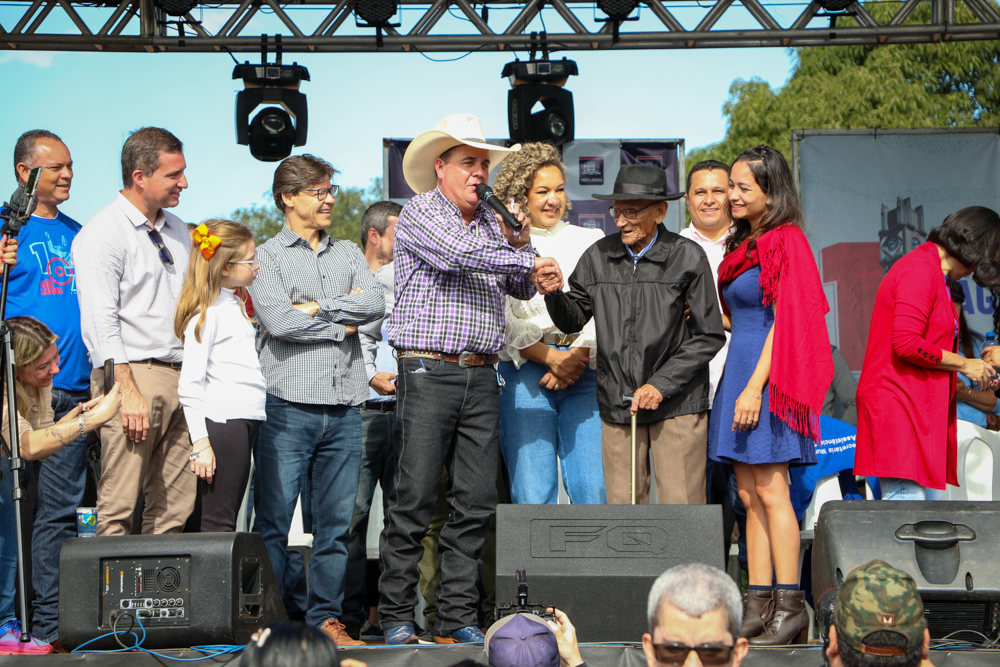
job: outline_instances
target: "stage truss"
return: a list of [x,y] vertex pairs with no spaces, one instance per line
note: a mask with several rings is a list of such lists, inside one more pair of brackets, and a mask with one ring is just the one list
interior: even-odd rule
[[[929,23],[914,23],[911,17],[924,0],[902,0],[893,18],[882,26],[857,1],[847,9],[859,25],[850,27],[837,26],[815,1],[805,7],[794,21],[782,25],[774,14],[774,7],[799,9],[790,5],[767,5],[759,0],[706,0],[697,3],[705,12],[695,27],[686,29],[677,16],[677,2],[653,0],[641,4],[642,30],[630,31],[630,22],[620,24],[620,41],[613,43],[612,24],[593,21],[603,16],[592,3],[577,3],[564,0],[490,0],[471,4],[468,0],[399,0],[402,25],[384,29],[381,48],[377,44],[376,29],[355,26],[354,0],[300,0],[282,5],[276,0],[229,0],[204,6],[182,17],[167,16],[150,0],[128,0],[84,3],[67,0],[3,0],[0,4],[0,49],[90,51],[252,52],[261,50],[260,19],[266,15],[285,52],[463,52],[531,49],[530,25],[544,7],[548,16],[561,19],[559,29],[547,33],[549,43],[560,50],[631,49],[667,49],[924,43],[999,39],[1000,14],[992,0],[961,0],[976,19],[967,23],[956,23],[956,0],[930,0]],[[748,29],[729,29],[735,24]],[[212,23],[203,17],[211,12]]]

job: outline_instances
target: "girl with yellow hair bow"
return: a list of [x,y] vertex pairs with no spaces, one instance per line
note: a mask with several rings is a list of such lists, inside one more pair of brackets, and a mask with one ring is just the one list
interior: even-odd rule
[[255,331],[235,290],[251,285],[257,274],[253,234],[245,225],[226,220],[209,220],[194,229],[190,260],[174,318],[174,331],[184,344],[184,356],[178,389],[192,443],[191,470],[199,479],[195,508],[188,526],[206,532],[234,531],[240,504],[249,478],[251,445],[265,416],[266,387],[255,347]]

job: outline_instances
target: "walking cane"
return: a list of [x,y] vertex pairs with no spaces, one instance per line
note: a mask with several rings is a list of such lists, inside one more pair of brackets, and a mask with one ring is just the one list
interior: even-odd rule
[[[631,414],[631,467],[630,490],[630,504],[636,505],[636,487],[635,483],[636,479],[636,439],[637,421],[636,423],[637,414]],[[633,402],[633,397],[629,396],[623,395],[623,401],[627,403]]]

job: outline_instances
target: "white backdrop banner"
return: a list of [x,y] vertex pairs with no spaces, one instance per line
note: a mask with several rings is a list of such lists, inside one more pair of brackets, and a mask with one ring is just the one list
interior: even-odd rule
[[[793,144],[798,140],[799,172],[807,235],[815,253],[831,308],[828,320],[831,342],[839,347],[854,372],[861,370],[876,292],[883,277],[895,261],[925,241],[930,230],[940,225],[947,215],[966,206],[981,205],[1000,211],[1000,137],[997,132],[881,131],[804,131],[793,136]],[[966,294],[965,312],[971,328],[983,333],[991,329],[993,309],[989,292],[979,287],[970,278],[962,281]]]

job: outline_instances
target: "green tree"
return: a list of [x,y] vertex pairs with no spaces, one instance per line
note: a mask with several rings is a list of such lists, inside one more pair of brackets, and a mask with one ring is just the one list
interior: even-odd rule
[[[331,215],[331,223],[325,231],[334,238],[351,241],[360,245],[360,227],[363,214],[367,207],[383,198],[383,189],[382,178],[378,177],[366,188],[342,186],[339,190]],[[284,223],[284,216],[273,202],[239,208],[232,212],[231,219],[247,226],[253,231],[258,245],[276,235],[281,229]],[[271,197],[271,192],[265,192],[264,197]]]
[[[787,85],[777,90],[758,78],[734,80],[724,110],[729,124],[723,141],[690,151],[687,165],[710,158],[730,163],[745,149],[758,144],[769,144],[790,158],[790,133],[791,129],[940,128],[1000,125],[1000,41],[874,46],[804,47],[793,50],[796,62]],[[880,24],[887,24],[900,5],[896,3],[866,2],[864,6]],[[906,23],[929,23],[930,3],[921,3]],[[956,18],[959,23],[971,23],[976,19],[964,4],[956,4]],[[856,26],[853,18],[838,19],[839,27]]]

